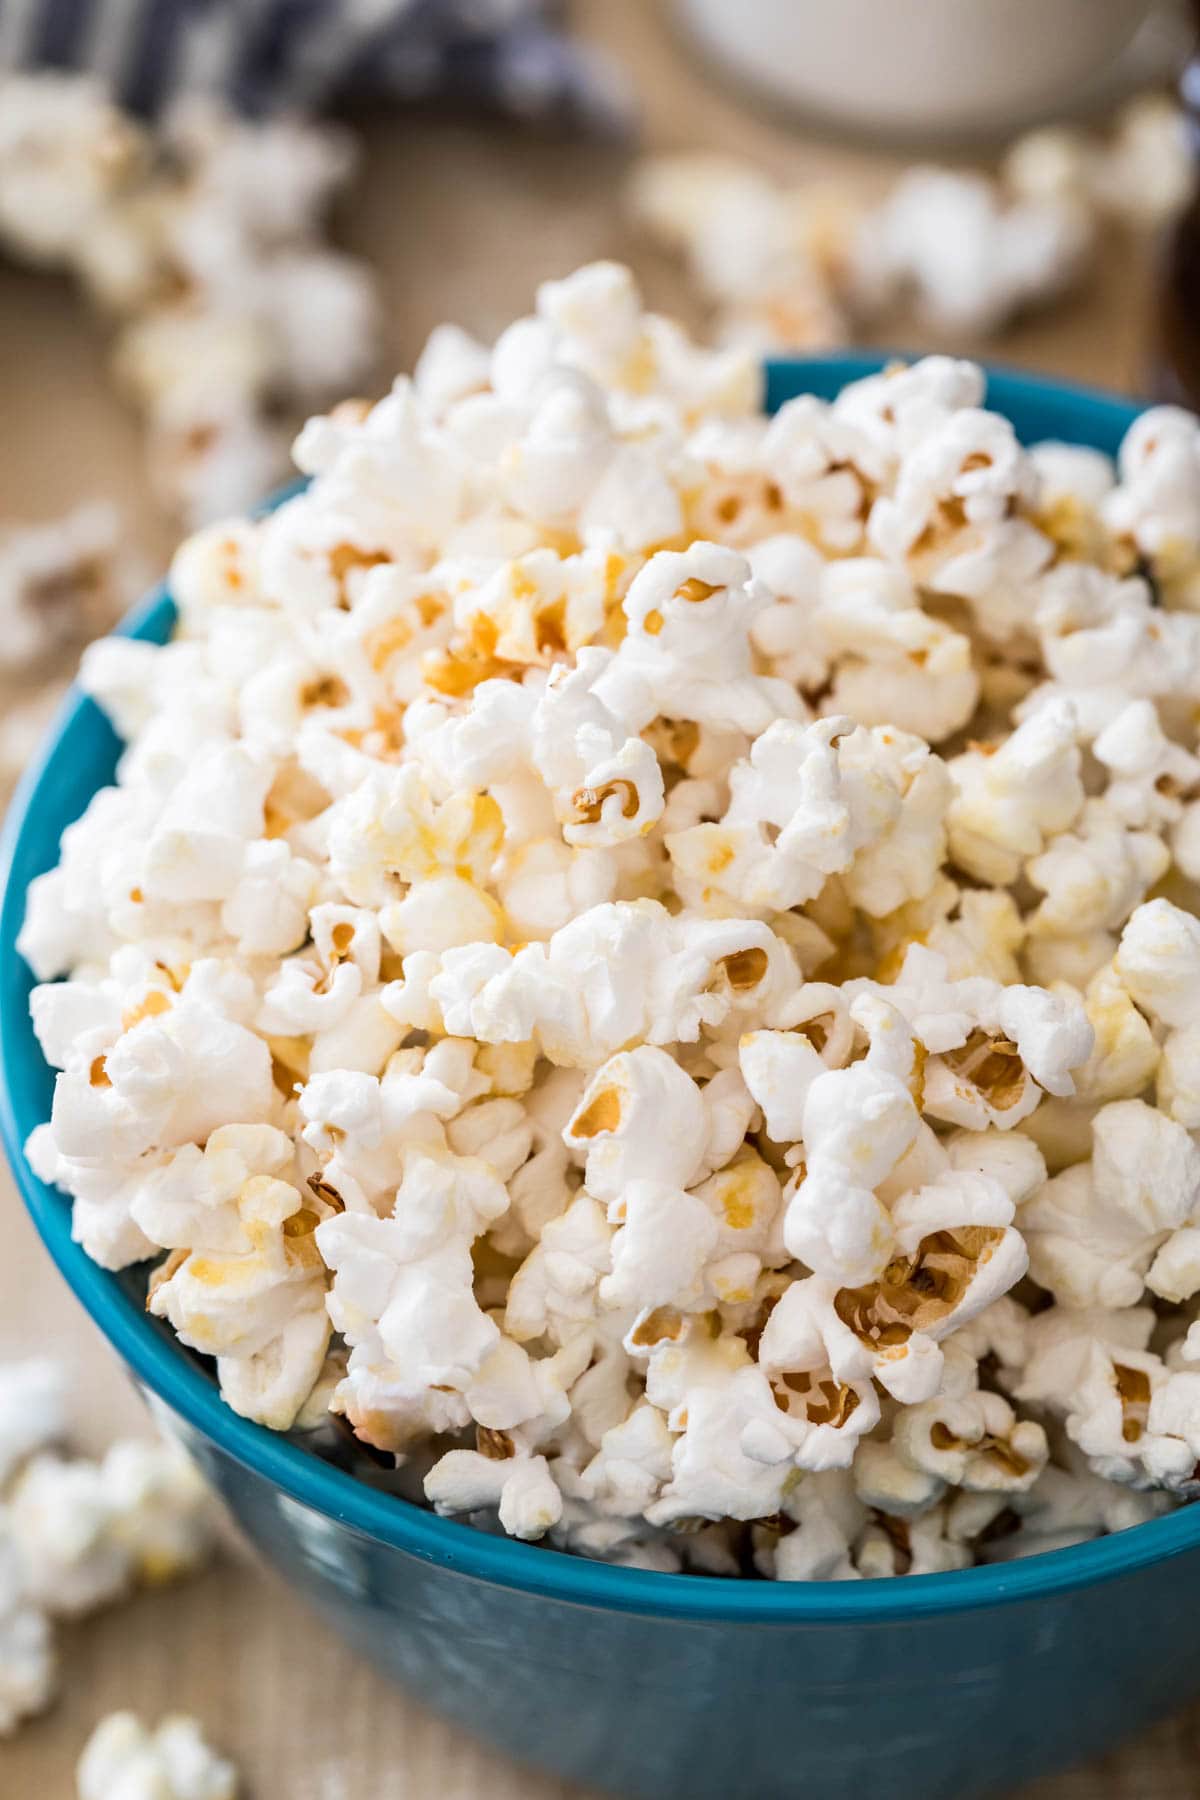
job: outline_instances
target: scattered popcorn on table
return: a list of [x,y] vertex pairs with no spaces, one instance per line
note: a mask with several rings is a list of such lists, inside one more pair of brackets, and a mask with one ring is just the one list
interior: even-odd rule
[[[314,1434],[325,1405],[372,1457],[370,1479],[484,1526],[630,1565],[797,1579],[876,1578],[1026,1554],[1132,1523],[1200,1491],[1200,926],[1196,916],[1200,612],[1190,607],[1200,554],[1200,423],[1162,408],[1139,419],[1118,458],[1018,443],[973,365],[937,356],[761,416],[759,370],[745,351],[705,351],[642,306],[627,271],[602,263],[550,284],[491,350],[446,327],[385,400],[310,420],[295,449],[312,485],[266,518],[213,524],[181,547],[172,572],[181,625],[170,645],[104,640],[85,653],[82,679],[128,741],[117,779],[63,835],[61,864],[34,883],[20,945],[36,976],[33,1023],[58,1077],[51,1119],[29,1141],[32,1165],[74,1197],[74,1234],[106,1268],[148,1265],[148,1307],[212,1364],[227,1403],[262,1425]],[[14,1490],[14,1528],[50,1545],[34,1588],[66,1607],[190,1553],[166,1484],[114,1455],[77,1484],[72,1542],[53,1531],[39,1455]],[[129,1497],[124,1532],[105,1523],[114,1490]]]
[[974,336],[1000,331],[1019,312],[1050,303],[1079,284],[1102,226],[1142,231],[1170,220],[1186,206],[1193,190],[1194,168],[1181,107],[1166,96],[1149,94],[1125,107],[1107,140],[1065,127],[1035,131],[1013,144],[996,176],[961,169],[912,167],[886,195],[832,189],[817,180],[785,187],[749,164],[704,151],[645,159],[630,182],[629,210],[647,234],[683,259],[703,299],[713,306],[718,340],[766,352],[824,349],[851,342],[861,329],[914,312],[930,329]]
[[184,1715],[169,1715],[150,1731],[132,1711],[109,1714],[96,1727],[84,1749],[77,1768],[77,1800],[235,1800],[240,1786],[236,1769],[206,1742],[199,1722]]
[[122,547],[120,521],[114,509],[102,503],[85,504],[51,524],[23,526],[0,524],[0,670],[20,669],[67,647],[76,647],[114,624],[135,590],[137,578]]
[[45,1358],[0,1366],[0,1737],[14,1731],[23,1718],[48,1706],[57,1689],[57,1659],[52,1619],[79,1617],[122,1598],[138,1586],[157,1586],[190,1574],[206,1560],[215,1542],[212,1504],[196,1469],[176,1445],[151,1439],[119,1440],[97,1461],[69,1456],[63,1446],[69,1435],[66,1370]]
[[[146,420],[149,478],[166,506],[194,525],[263,497],[286,469],[288,435],[279,422],[281,408],[294,419],[360,380],[372,365],[377,323],[375,287],[365,266],[327,246],[323,230],[330,203],[352,174],[356,152],[348,133],[287,116],[250,124],[206,99],[182,99],[153,130],[121,113],[91,77],[43,72],[0,75],[0,245],[20,259],[69,271],[117,326],[113,363],[118,381]],[[4,592],[4,546],[0,543],[0,598]],[[12,635],[0,656],[12,656]]]
[[38,1604],[28,1594],[22,1557],[12,1535],[6,1514],[0,1509],[0,1738],[11,1735],[25,1719],[46,1710],[57,1692],[59,1675],[58,1660],[51,1622]]

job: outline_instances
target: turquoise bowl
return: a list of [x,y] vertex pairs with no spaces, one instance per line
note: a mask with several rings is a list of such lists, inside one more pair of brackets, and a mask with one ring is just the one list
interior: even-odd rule
[[[1094,1754],[1200,1691],[1200,1506],[1070,1549],[1006,1565],[880,1582],[776,1585],[624,1570],[477,1532],[380,1492],[226,1409],[210,1376],[144,1313],[127,1286],[92,1263],[71,1239],[68,1201],[35,1179],[21,1153],[27,1134],[48,1115],[53,1082],[28,1022],[29,972],[14,949],[30,880],[55,862],[61,833],[113,773],[119,744],[95,705],[73,693],[12,806],[3,840],[0,927],[0,1126],[15,1176],[49,1253],[165,1422],[183,1438],[260,1554],[360,1649],[430,1707],[511,1755],[612,1793],[654,1800],[846,1800],[875,1792],[894,1800],[969,1800]],[[1051,437],[1114,451],[1136,410],[1118,398],[999,371],[990,376],[989,399],[1028,442]],[[879,366],[878,357],[842,356],[769,365],[770,405],[805,391],[825,396]],[[174,619],[169,595],[161,589],[123,625],[129,635],[163,642]]]

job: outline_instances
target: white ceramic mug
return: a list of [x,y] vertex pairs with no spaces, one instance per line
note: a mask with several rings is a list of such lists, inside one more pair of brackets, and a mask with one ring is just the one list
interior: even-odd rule
[[810,114],[881,135],[967,136],[1004,132],[1062,112],[1121,58],[1151,10],[1151,0],[679,0],[679,12],[704,49],[731,70]]

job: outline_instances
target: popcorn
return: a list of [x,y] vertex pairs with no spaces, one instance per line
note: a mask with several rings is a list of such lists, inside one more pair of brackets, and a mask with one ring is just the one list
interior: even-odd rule
[[1193,1025],[1169,1032],[1163,1045],[1156,1073],[1156,1102],[1167,1115],[1190,1129],[1200,1128],[1200,1025]]
[[864,1060],[845,1069],[822,1072],[811,1082],[804,1100],[801,1131],[806,1157],[803,1176],[788,1200],[783,1233],[789,1251],[817,1273],[855,1286],[880,1273],[889,1260],[894,1242],[890,1219],[873,1192],[912,1144],[919,1121],[910,1086],[916,1064],[914,1048],[900,1015],[884,1003],[863,998],[851,1008],[851,1016],[868,1031],[870,1047]]
[[1162,95],[1149,94],[1136,97],[1122,111],[1112,146],[1100,158],[1092,179],[1096,202],[1124,222],[1140,230],[1167,222],[1184,208],[1194,191],[1194,175],[1184,113],[1174,101]]
[[[844,874],[849,895],[870,912],[887,912],[928,890],[942,852],[940,817],[946,793],[941,766],[921,742],[879,727],[871,734],[836,716],[804,727],[779,721],[755,740],[748,763],[736,764],[730,775],[731,802],[719,826],[700,824],[665,838],[684,892],[704,899],[713,888],[755,911],[785,909],[816,898],[830,874]],[[911,876],[898,872],[907,862],[916,866]]]
[[645,1177],[689,1187],[701,1172],[709,1128],[703,1092],[667,1053],[646,1044],[632,1051],[619,1053],[604,1063],[582,1094],[577,1110],[562,1132],[564,1144],[584,1158],[586,1186],[593,1197],[606,1202],[619,1201],[631,1180]]
[[[571,1552],[657,1569],[845,1580],[962,1567],[1109,1530],[1191,1495],[1200,1439],[1195,1311],[1200,1289],[1200,937],[1191,913],[1200,642],[1180,532],[1189,436],[1175,421],[1110,464],[1057,446],[1028,452],[984,406],[980,371],[937,357],[762,418],[746,359],[695,350],[674,325],[644,313],[627,273],[601,264],[539,290],[536,311],[489,348],[445,332],[383,401],[312,419],[296,447],[310,487],[266,518],[206,530],[175,559],[182,628],[172,645],[108,644],[88,653],[84,680],[128,740],[116,780],[64,834],[60,866],[32,884],[21,947],[38,976],[31,1013],[57,1089],[29,1160],[71,1196],[75,1236],[106,1266],[149,1265],[148,1308],[204,1357],[234,1410],[321,1447],[326,1416],[415,1503]],[[183,1477],[130,1450],[96,1467],[57,1458],[53,1383],[31,1373],[10,1411],[0,1388],[0,1460],[16,1470],[9,1525],[33,1572],[0,1601],[0,1636],[13,1636],[12,1714],[49,1688],[38,1602],[68,1611],[190,1562],[199,1549]],[[744,241],[746,268],[793,269],[817,241],[765,197]],[[240,199],[242,230],[277,246],[318,168],[271,202]],[[1097,1494],[1103,1482],[1163,1495],[1143,1505]],[[1135,531],[1160,595],[1128,570]],[[198,228],[185,253],[205,268],[214,246]]]
[[611,847],[631,838],[645,837],[662,813],[664,789],[661,770],[653,749],[634,733],[623,736],[621,723],[594,693],[614,659],[600,649],[580,648],[574,670],[555,669],[535,710],[531,725],[533,763],[555,798],[555,807],[568,845]]
[[1054,298],[1073,283],[1090,250],[1092,231],[1088,212],[1069,197],[1018,199],[1005,206],[991,183],[980,176],[920,167],[907,171],[878,213],[868,219],[856,244],[855,281],[873,311],[896,289],[911,289],[921,313],[938,329],[977,333],[993,330],[1010,314],[1030,304]]
[[918,165],[904,171],[888,192],[836,191],[817,181],[782,187],[760,168],[709,152],[646,158],[635,169],[628,198],[635,223],[683,262],[697,292],[714,310],[713,326],[720,341],[746,343],[761,352],[835,347],[866,327],[895,336],[895,315],[909,305],[941,331],[996,334],[1018,313],[1053,302],[1078,285],[1104,226],[1131,232],[1168,222],[1184,208],[1193,188],[1182,110],[1166,96],[1146,93],[1130,103],[1104,138],[1059,126],[1031,131],[1011,146],[997,175]]
[[63,259],[136,169],[144,148],[140,130],[120,113],[94,81],[43,72],[33,76],[5,76],[3,84],[5,122],[0,148],[0,233],[32,262],[53,266]]
[[838,662],[830,696],[831,710],[848,713],[864,725],[893,725],[937,743],[965,726],[974,712],[981,688],[967,637],[923,613],[908,578],[895,565],[863,556],[830,563],[823,572],[818,629]]
[[207,1494],[196,1472],[174,1446],[129,1441],[113,1444],[100,1464],[42,1453],[29,1462],[12,1488],[8,1503],[12,1536],[24,1569],[25,1592],[33,1602],[55,1616],[77,1617],[124,1595],[136,1583],[160,1584],[192,1571],[212,1543]]
[[1066,936],[1106,931],[1122,923],[1169,866],[1169,852],[1155,833],[1127,830],[1102,801],[1087,801],[1072,830],[1056,835],[1041,854],[1030,858],[1026,864],[1026,878],[1047,896],[1029,921],[1030,935]]
[[761,445],[761,459],[781,488],[785,503],[797,517],[803,532],[827,552],[851,552],[861,546],[864,520],[885,469],[884,459],[870,438],[828,406],[810,396],[800,396],[785,403],[770,422]]
[[1125,925],[1114,961],[1115,971],[1133,999],[1157,1021],[1172,1027],[1185,1027],[1196,1020],[1200,999],[1200,922],[1169,901],[1161,898],[1136,907]]
[[385,1434],[390,1447],[401,1450],[427,1419],[452,1418],[462,1404],[461,1395],[499,1340],[498,1326],[476,1304],[469,1247],[477,1235],[508,1208],[508,1194],[492,1169],[480,1158],[412,1151],[404,1158],[404,1173],[391,1219],[343,1211],[316,1227],[316,1245],[334,1277],[329,1300],[330,1317],[352,1347],[348,1371],[335,1396],[335,1405],[377,1442]]
[[1047,838],[1070,828],[1083,806],[1076,719],[1069,705],[1048,706],[1021,725],[1003,745],[979,745],[950,760],[947,766],[956,791],[946,813],[951,858],[965,873],[997,887],[1015,881],[1025,860],[1040,854]]
[[175,1445],[137,1439],[114,1442],[99,1463],[67,1456],[66,1372],[53,1362],[39,1360],[7,1365],[0,1373],[0,1737],[12,1733],[25,1718],[48,1707],[58,1688],[58,1661],[52,1617],[76,1616],[125,1596],[136,1585],[159,1585],[191,1572],[204,1561],[213,1545],[214,1523],[207,1495],[197,1471]]
[[[331,199],[355,161],[349,138],[290,118],[249,125],[207,99],[193,98],[152,134],[117,109],[93,80],[79,75],[39,74],[4,77],[5,125],[0,143],[0,238],[23,259],[66,269],[118,324],[114,370],[146,416],[151,480],[167,504],[195,524],[220,517],[266,492],[286,464],[286,437],[272,420],[281,402],[297,411],[359,379],[368,367],[377,326],[375,294],[365,268],[323,246],[320,229]],[[273,197],[264,199],[264,171]]]
[[173,1252],[152,1277],[148,1306],[153,1315],[168,1319],[184,1343],[215,1357],[222,1393],[235,1411],[281,1430],[289,1427],[318,1377],[328,1344],[329,1324],[325,1309],[325,1270],[312,1236],[331,1208],[323,1190],[305,1194],[286,1176],[292,1172],[294,1148],[286,1133],[267,1126],[226,1126],[212,1132],[202,1153],[188,1144],[150,1177],[131,1209],[148,1238]]
[[0,1369],[0,1492],[4,1491],[26,1459],[64,1438],[66,1429],[66,1382],[64,1373],[57,1364],[45,1358],[7,1365]]
[[1112,774],[1104,799],[1105,806],[1120,817],[1127,826],[1160,828],[1183,817],[1183,800],[1200,782],[1200,761],[1165,736],[1153,705],[1145,699],[1128,704],[1094,740],[1093,754]]
[[151,1731],[131,1712],[113,1712],[100,1722],[91,1735],[79,1761],[77,1776],[79,1800],[179,1800],[237,1800],[238,1778],[234,1766],[218,1754],[205,1742],[199,1722],[182,1715],[170,1715]]
[[1146,1349],[1154,1317],[1145,1307],[1122,1313],[1054,1310],[1032,1321],[1029,1334],[1029,1355],[1017,1389],[1018,1398],[1042,1405],[1062,1419],[1069,1438],[1084,1452],[1093,1468],[1110,1479],[1138,1484],[1182,1485],[1194,1466],[1195,1456],[1178,1426],[1189,1429],[1186,1405],[1179,1411],[1169,1404],[1155,1416],[1167,1429],[1153,1429],[1149,1424],[1155,1396],[1172,1379],[1162,1361]]
[[0,1518],[0,1737],[10,1736],[25,1718],[39,1713],[49,1705],[58,1687],[57,1659],[49,1619],[27,1595],[23,1560],[7,1520]]
[[0,665],[19,669],[111,626],[134,588],[135,576],[120,548],[120,522],[113,507],[95,503],[80,506],[57,522],[38,526],[10,527],[0,531]]
[[506,1532],[520,1539],[533,1540],[542,1537],[562,1517],[562,1500],[545,1458],[514,1455],[511,1444],[503,1441],[504,1434],[496,1433],[485,1452],[448,1451],[425,1479],[425,1495],[440,1513],[495,1509]]
[[753,674],[748,633],[752,620],[769,604],[769,592],[754,579],[744,558],[720,546],[699,541],[686,552],[659,551],[633,581],[623,603],[629,629],[601,693],[611,693],[619,711],[622,700],[636,719],[639,708],[647,722],[657,714],[722,729],[762,732],[779,716],[792,717],[801,709],[793,691],[782,681]]
[[[696,1042],[703,1027],[719,1027],[731,1013],[752,1006],[785,981],[791,965],[788,950],[766,927],[751,921],[673,918],[656,901],[616,902],[588,909],[544,944],[529,944],[514,954],[498,946],[477,945],[445,952],[428,988],[449,1032],[495,1043],[535,1041],[550,1060],[566,1066],[589,1067],[635,1037],[651,1043]],[[629,990],[616,994],[605,976],[610,962],[618,962],[632,975]]]

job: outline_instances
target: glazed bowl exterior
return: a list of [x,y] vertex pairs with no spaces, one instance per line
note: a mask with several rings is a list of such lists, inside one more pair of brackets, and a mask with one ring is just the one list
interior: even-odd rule
[[[21,1152],[30,1130],[48,1116],[53,1083],[28,1021],[31,975],[14,948],[30,880],[56,862],[61,831],[113,775],[119,744],[96,706],[73,693],[12,805],[0,860],[0,1126],[16,1179],[51,1256],[168,1426],[184,1440],[250,1540],[355,1646],[432,1708],[511,1755],[612,1793],[654,1800],[845,1800],[878,1791],[893,1800],[967,1800],[1094,1754],[1200,1691],[1200,1507],[1183,1510],[1113,1537],[1012,1564],[889,1581],[816,1584],[736,1582],[614,1568],[475,1531],[369,1487],[300,1446],[237,1417],[221,1401],[210,1375],[142,1310],[123,1282],[94,1265],[71,1239],[69,1201],[34,1178]],[[1114,451],[1136,409],[1117,398],[997,371],[989,379],[989,405],[1008,415],[1025,441],[1056,438]],[[880,365],[878,357],[842,356],[769,365],[768,405],[806,391],[825,396]],[[160,589],[122,628],[131,635],[163,642],[174,619],[169,595]]]

